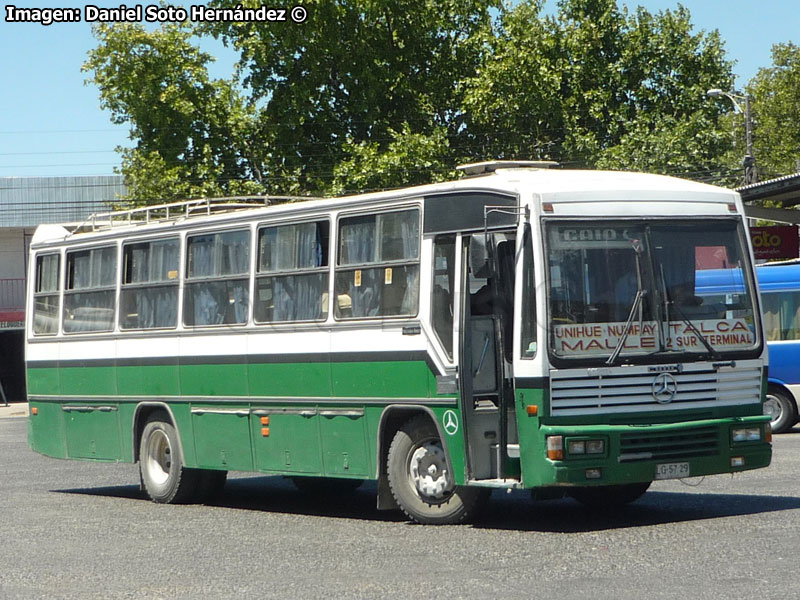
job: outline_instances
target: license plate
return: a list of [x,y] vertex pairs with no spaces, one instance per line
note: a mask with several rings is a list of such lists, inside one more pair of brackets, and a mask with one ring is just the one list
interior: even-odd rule
[[656,465],[654,479],[659,480],[667,479],[684,478],[690,476],[690,468],[688,462],[680,462],[676,463],[664,463]]

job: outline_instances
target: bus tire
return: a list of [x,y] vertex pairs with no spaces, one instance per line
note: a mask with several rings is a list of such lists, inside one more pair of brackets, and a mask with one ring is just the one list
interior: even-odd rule
[[791,397],[783,390],[774,386],[769,386],[764,403],[764,414],[769,415],[771,419],[770,423],[773,433],[784,433],[793,427],[797,420],[797,408]]
[[148,418],[141,436],[139,461],[141,479],[144,488],[150,498],[156,503],[183,503],[189,501],[195,493],[200,482],[200,471],[184,468],[177,432],[165,413],[155,413]]
[[625,484],[606,486],[591,486],[574,488],[569,491],[569,495],[579,502],[589,507],[601,509],[610,509],[619,508],[636,500],[642,496],[650,486],[651,482]]
[[488,498],[490,490],[486,488],[455,487],[453,474],[448,471],[446,456],[437,429],[427,416],[421,415],[408,420],[395,435],[388,451],[387,468],[388,479],[391,492],[398,505],[411,520],[423,524],[439,525],[460,523],[474,518]]

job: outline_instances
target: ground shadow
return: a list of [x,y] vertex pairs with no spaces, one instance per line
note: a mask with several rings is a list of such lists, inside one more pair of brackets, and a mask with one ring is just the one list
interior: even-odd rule
[[589,508],[569,499],[533,502],[523,493],[515,493],[506,497],[493,495],[492,500],[494,507],[474,526],[482,528],[522,530],[563,533],[576,533],[645,526],[729,517],[735,517],[796,509],[800,509],[800,498],[792,497],[762,495],[649,491],[638,501],[618,509],[602,510]]
[[[749,515],[800,509],[800,497],[762,495],[649,491],[636,502],[617,510],[592,510],[568,498],[534,502],[527,491],[504,492],[495,490],[483,515],[472,525],[476,528],[564,533],[577,533]],[[291,482],[282,477],[257,476],[230,478],[219,497],[209,504],[221,508],[347,519],[402,522],[406,520],[400,511],[378,511],[376,507],[376,487],[374,482],[367,482],[355,491],[311,494],[299,491]],[[53,490],[60,493],[147,500],[146,494],[135,485]]]

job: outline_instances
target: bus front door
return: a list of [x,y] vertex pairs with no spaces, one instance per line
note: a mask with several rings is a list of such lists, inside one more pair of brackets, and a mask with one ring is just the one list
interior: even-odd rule
[[462,237],[462,294],[459,367],[463,417],[465,424],[469,476],[471,480],[502,479],[507,477],[507,445],[516,441],[510,354],[512,327],[514,276],[515,234],[511,231],[492,233],[485,237],[482,233]]

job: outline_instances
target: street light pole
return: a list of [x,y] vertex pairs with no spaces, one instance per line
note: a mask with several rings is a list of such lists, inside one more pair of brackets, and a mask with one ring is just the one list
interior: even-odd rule
[[[733,104],[735,109],[737,109],[744,115],[746,139],[746,153],[743,159],[742,163],[744,170],[744,184],[749,184],[756,183],[758,179],[758,175],[755,160],[753,147],[752,124],[751,97],[749,94],[731,93],[716,88],[707,90],[707,96],[712,97],[726,96]],[[744,107],[741,106],[737,100],[744,100]]]

